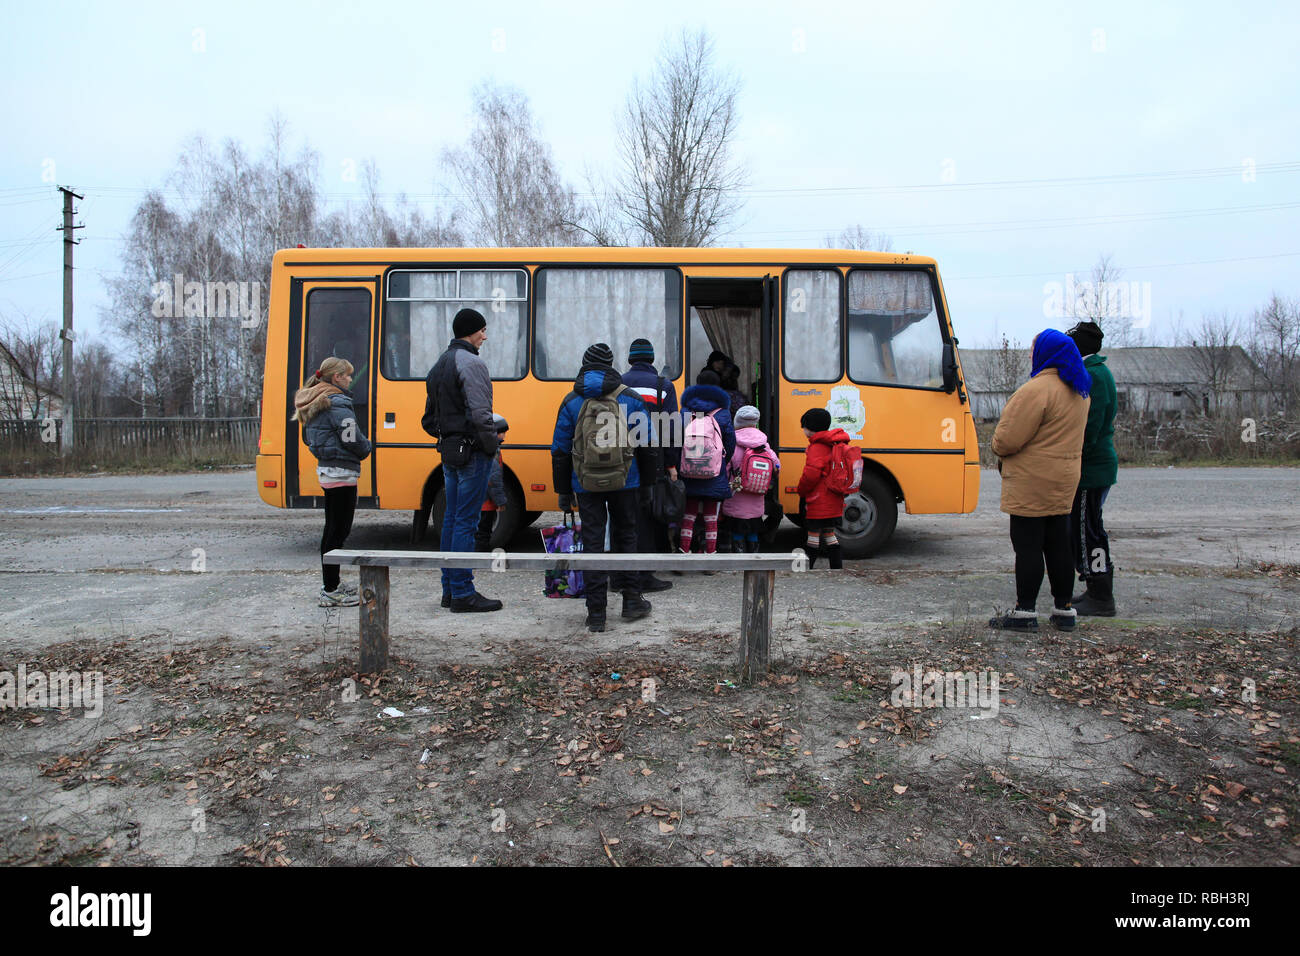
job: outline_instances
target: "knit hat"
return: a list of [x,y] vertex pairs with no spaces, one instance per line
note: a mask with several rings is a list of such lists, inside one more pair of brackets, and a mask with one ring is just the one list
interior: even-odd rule
[[757,427],[759,422],[760,416],[759,410],[755,407],[751,405],[744,405],[737,410],[734,417],[734,424],[735,428]]
[[705,364],[706,369],[710,367],[717,361],[722,360],[730,361],[729,356],[718,350],[713,350]]
[[592,365],[601,365],[613,368],[614,354],[610,346],[602,342],[598,342],[589,347],[583,354],[582,362],[583,366]]
[[1098,353],[1105,334],[1097,323],[1090,321],[1078,323],[1067,333],[1077,346],[1082,356]]
[[633,340],[629,348],[628,357],[629,363],[642,362],[654,363],[655,353],[652,343],[648,340],[644,338],[638,338]]
[[831,416],[828,410],[824,408],[811,408],[804,413],[800,420],[801,426],[814,433],[823,432],[829,430],[831,425]]
[[721,380],[718,375],[709,368],[705,368],[696,376],[696,385],[702,385],[721,386]]
[[455,315],[452,326],[454,338],[464,338],[485,328],[487,323],[484,318],[478,311],[468,308],[463,308]]

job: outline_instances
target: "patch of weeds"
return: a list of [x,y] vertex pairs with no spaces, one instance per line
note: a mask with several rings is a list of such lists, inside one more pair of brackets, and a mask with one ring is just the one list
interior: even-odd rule
[[830,696],[833,701],[844,703],[859,704],[870,702],[878,695],[871,687],[854,683],[846,687],[842,686]]
[[818,795],[822,790],[821,784],[814,779],[808,778],[801,775],[785,790],[784,797],[788,804],[798,806],[810,806],[815,803]]
[[1202,706],[1203,702],[1201,698],[1194,696],[1185,696],[1173,699],[1164,703],[1164,706],[1169,709],[1180,710],[1186,710],[1198,708]]

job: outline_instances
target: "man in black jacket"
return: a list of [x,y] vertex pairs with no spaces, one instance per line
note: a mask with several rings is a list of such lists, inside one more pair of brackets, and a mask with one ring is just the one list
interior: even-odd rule
[[[478,311],[461,308],[452,321],[454,338],[426,377],[427,399],[423,427],[438,439],[443,469],[445,503],[440,542],[441,551],[475,551],[474,535],[499,442],[493,417],[491,375],[478,350],[487,338],[486,321]],[[471,569],[442,569],[442,606],[457,612],[484,612],[502,609],[502,602],[484,597],[476,591]]]
[[[629,369],[622,375],[622,383],[640,396],[647,409],[663,427],[674,423],[677,427],[669,429],[657,427],[664,466],[670,479],[676,480],[680,455],[679,439],[682,431],[674,383],[661,375],[654,367],[655,355],[653,344],[646,338],[636,338],[631,344],[628,355]],[[648,553],[666,553],[670,549],[668,527],[653,521],[649,505],[643,494],[636,513],[638,550]],[[654,592],[672,588],[672,582],[657,577],[649,570],[638,572],[642,592]],[[658,475],[644,477],[641,483],[652,489]]]

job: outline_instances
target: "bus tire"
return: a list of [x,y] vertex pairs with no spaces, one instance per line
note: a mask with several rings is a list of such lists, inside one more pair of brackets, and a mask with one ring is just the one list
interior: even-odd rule
[[876,553],[892,537],[897,521],[897,505],[892,488],[882,477],[870,471],[865,471],[859,491],[845,498],[845,514],[836,533],[842,548],[842,556],[846,558],[864,558]]
[[[525,518],[523,495],[516,482],[505,481],[505,489],[507,501],[505,508],[497,512],[497,518],[489,544],[490,549],[506,549],[508,544],[523,526],[522,522]],[[440,488],[433,499],[429,527],[435,543],[440,543],[442,525],[445,513],[446,501],[445,488]]]

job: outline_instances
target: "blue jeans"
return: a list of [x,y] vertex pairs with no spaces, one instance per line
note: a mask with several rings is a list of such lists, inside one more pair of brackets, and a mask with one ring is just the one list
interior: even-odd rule
[[[475,451],[466,467],[458,468],[444,465],[445,506],[441,529],[440,550],[473,552],[475,548],[475,534],[490,478],[492,458]],[[475,592],[472,570],[464,568],[443,568],[442,573],[442,589],[454,599],[471,597]]]

